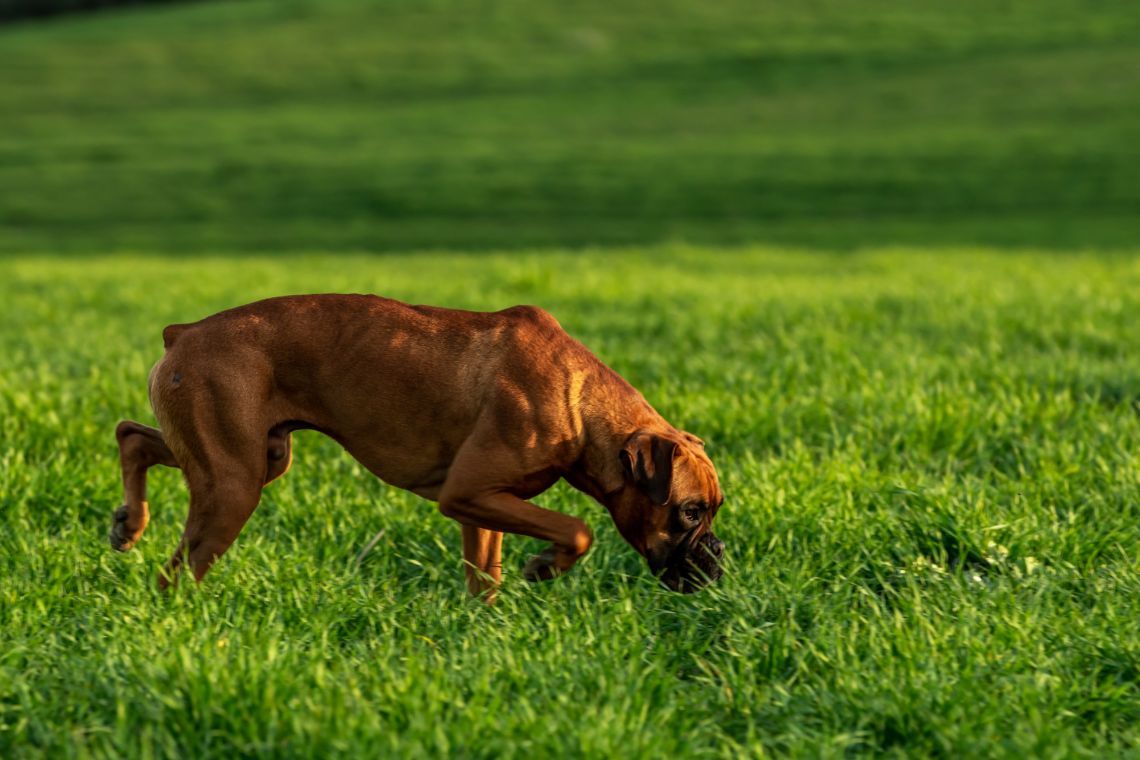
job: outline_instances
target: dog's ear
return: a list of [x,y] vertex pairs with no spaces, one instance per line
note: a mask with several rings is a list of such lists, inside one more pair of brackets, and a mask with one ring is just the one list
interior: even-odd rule
[[682,436],[690,443],[694,444],[702,448],[705,448],[705,442],[698,437],[688,432],[681,431]]
[[626,476],[647,494],[654,504],[663,505],[667,502],[670,494],[673,474],[673,462],[677,447],[677,442],[665,438],[647,433],[637,433],[630,438],[619,453],[619,458]]

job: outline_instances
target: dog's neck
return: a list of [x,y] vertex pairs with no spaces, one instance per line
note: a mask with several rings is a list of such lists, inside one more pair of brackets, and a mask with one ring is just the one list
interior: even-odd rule
[[583,385],[576,411],[580,417],[582,434],[582,445],[579,457],[565,478],[571,485],[589,495],[608,508],[614,496],[627,485],[618,454],[633,435],[646,430],[672,430],[672,428],[638,391],[599,361],[599,373],[609,374],[619,382],[608,377],[605,382],[588,382]]

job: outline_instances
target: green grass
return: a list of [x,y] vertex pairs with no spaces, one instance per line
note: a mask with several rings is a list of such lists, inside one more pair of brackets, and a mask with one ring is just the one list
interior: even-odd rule
[[[1140,755],[1140,337],[1140,182],[1140,4],[1047,0],[716,2],[246,0],[134,9],[0,28],[0,757],[460,756],[489,757],[849,756],[1058,757]],[[598,536],[590,555],[566,578],[534,587],[517,573],[537,542],[508,537],[501,602],[491,609],[466,599],[457,527],[424,501],[381,485],[324,437],[297,433],[294,470],[270,488],[241,538],[203,584],[160,596],[154,580],[182,530],[187,492],[176,472],[151,471],[152,525],[134,553],[113,554],[104,537],[121,492],[113,427],[120,418],[151,420],[144,384],[166,326],[275,293],[371,291],[407,300],[478,309],[537,302],[641,389],[667,418],[707,439],[728,498],[716,528],[729,547],[726,577],[693,597],[663,590],[595,503],[561,485],[537,501],[587,519]]]
[[[1061,757],[1133,754],[1140,750],[1140,374],[1134,318],[1140,306],[1140,265],[1133,255],[876,249],[844,254],[662,246],[524,254],[162,259],[154,257],[12,258],[0,265],[0,756],[460,756],[473,757],[847,755]],[[537,542],[508,537],[501,602],[491,609],[465,599],[457,527],[424,501],[381,485],[322,436],[299,433],[295,469],[270,488],[241,538],[201,585],[161,597],[153,584],[182,527],[187,493],[175,472],[152,470],[153,523],[133,554],[113,554],[103,538],[120,495],[112,427],[120,417],[148,420],[145,373],[161,353],[161,327],[272,293],[327,291],[375,291],[408,300],[485,309],[527,301],[544,305],[676,423],[706,438],[728,496],[716,528],[728,545],[728,572],[718,585],[692,597],[661,589],[597,504],[562,486],[537,501],[586,518],[598,534],[594,549],[570,575],[546,585],[527,585],[517,571]],[[384,537],[357,566],[356,555],[380,529]]]
[[1140,4],[1066,0],[843,2],[587,0],[583,2],[367,2],[363,0],[243,0],[101,14],[0,29],[0,252],[35,252],[493,249],[684,240],[703,242],[767,241],[838,248],[872,244],[985,244],[1057,248],[1132,247],[1139,238]]

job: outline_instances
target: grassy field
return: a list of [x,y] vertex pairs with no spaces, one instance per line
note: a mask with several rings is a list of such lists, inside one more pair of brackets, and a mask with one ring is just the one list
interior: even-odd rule
[[[0,28],[0,757],[549,757],[794,756],[1095,757],[1140,755],[1140,190],[1140,4],[1049,0],[718,2],[249,0],[174,4]],[[664,591],[589,498],[560,485],[537,502],[587,519],[598,540],[571,575],[534,587],[517,573],[538,542],[507,538],[505,586],[494,609],[465,598],[458,528],[421,499],[383,486],[318,433],[297,433],[294,470],[267,489],[259,511],[204,585],[159,595],[155,576],[182,532],[187,491],[175,471],[151,471],[152,525],[134,553],[115,555],[104,540],[120,491],[114,424],[124,417],[150,422],[145,376],[162,351],[161,328],[267,295],[325,291],[374,292],[416,302],[482,309],[539,303],[643,392],[669,420],[706,438],[728,498],[716,528],[728,545],[726,577],[693,597]]]
[[402,2],[358,0],[242,0],[123,11],[0,28],[0,252],[366,250],[446,247],[505,250],[537,245],[634,244],[665,240],[720,243],[758,240],[829,247],[894,244],[1025,245],[1036,247],[1133,246],[1140,237],[1140,182],[1136,182],[1140,123],[1140,3],[1063,0],[892,1],[782,3],[769,0],[592,0],[536,4],[527,0]]
[[[1140,264],[1134,256],[891,250],[836,254],[667,246],[523,254],[161,259],[151,257],[9,258],[0,266],[0,756],[230,756],[263,753],[296,756],[632,757],[850,754],[1045,757],[1133,754],[1140,749],[1140,416],[1140,374],[1134,316],[1140,308]],[[728,545],[728,572],[719,585],[694,596],[674,595],[658,586],[597,504],[562,486],[537,501],[586,518],[598,535],[596,546],[572,574],[547,585],[527,585],[517,571],[538,542],[508,537],[502,600],[492,609],[464,598],[458,529],[429,504],[380,484],[319,434],[299,433],[295,469],[271,487],[240,540],[201,586],[163,597],[153,590],[157,569],[175,544],[185,513],[186,490],[173,471],[152,471],[153,525],[133,554],[115,555],[103,539],[120,492],[112,427],[122,417],[149,420],[145,374],[161,352],[160,327],[273,293],[324,291],[375,291],[410,300],[479,308],[538,302],[640,388],[669,419],[707,438],[728,495],[716,527]],[[361,549],[381,529],[383,538],[360,562]]]

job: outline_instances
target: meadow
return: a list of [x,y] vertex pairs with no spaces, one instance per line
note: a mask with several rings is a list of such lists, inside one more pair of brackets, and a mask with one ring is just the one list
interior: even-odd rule
[[867,244],[1015,245],[1057,249],[1135,245],[1140,192],[1135,170],[1140,129],[1140,4],[1060,0],[921,2],[817,0],[806,4],[745,0],[587,0],[539,5],[522,0],[399,2],[369,0],[241,0],[142,7],[0,28],[0,252],[398,251],[416,249],[508,250],[539,246],[627,245],[675,238],[700,243],[770,242],[842,249]]
[[[932,755],[1067,757],[1134,753],[1140,741],[1139,376],[1133,315],[1140,306],[1140,264],[1130,255],[1022,253],[974,250],[813,253],[758,247],[725,249],[659,245],[642,250],[325,257],[8,259],[0,264],[0,441],[0,755],[6,756],[550,756]],[[104,538],[120,494],[113,426],[121,417],[150,421],[144,378],[161,351],[160,327],[261,296],[298,291],[362,291],[478,309],[539,302],[648,397],[669,420],[706,438],[728,497],[716,528],[728,545],[728,572],[717,586],[687,597],[662,589],[594,502],[562,485],[536,501],[587,519],[598,539],[574,572],[549,584],[528,585],[517,571],[538,542],[507,537],[502,598],[492,609],[465,597],[457,528],[426,501],[382,485],[317,433],[298,433],[293,471],[270,487],[242,536],[201,585],[160,596],[154,580],[182,528],[187,493],[176,472],[152,470],[152,525],[132,554],[114,554]]]
[[[161,4],[0,27],[0,757],[1050,757],[1136,756],[1140,751],[1140,341],[1139,4],[1033,0],[892,3],[588,0],[543,5],[516,0],[245,0]],[[296,433],[294,469],[267,488],[258,513],[203,584],[160,595],[155,582],[184,525],[187,493],[177,471],[151,470],[152,524],[133,553],[114,554],[105,537],[121,495],[114,425],[122,418],[153,422],[144,387],[165,327],[274,294],[327,291],[373,292],[409,301],[483,310],[538,303],[642,392],[670,421],[705,438],[728,498],[715,527],[728,546],[724,579],[691,597],[664,590],[594,502],[561,484],[535,501],[586,519],[597,542],[569,576],[528,585],[518,571],[539,543],[508,536],[500,601],[491,608],[466,598],[458,528],[429,503],[380,483],[319,433]]]

